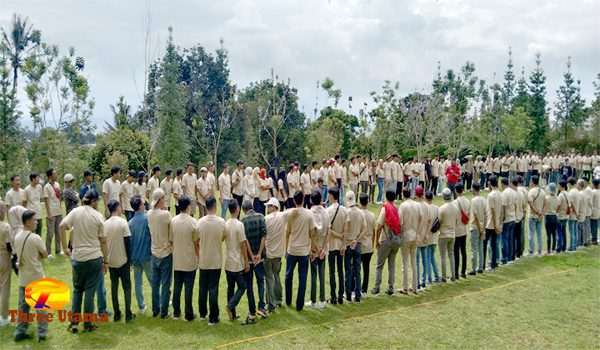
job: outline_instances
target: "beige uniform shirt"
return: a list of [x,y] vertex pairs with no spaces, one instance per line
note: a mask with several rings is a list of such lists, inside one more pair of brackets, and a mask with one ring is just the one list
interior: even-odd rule
[[36,187],[29,185],[25,188],[26,198],[26,208],[35,212],[36,213],[35,218],[39,220],[41,217],[41,200],[43,191],[41,185],[37,183]]
[[277,211],[266,215],[265,219],[267,231],[265,241],[266,257],[270,259],[283,257],[285,253],[285,237],[288,211],[282,212]]
[[416,241],[419,222],[421,220],[420,213],[420,206],[413,199],[408,199],[400,204],[398,210],[400,219],[401,227],[401,235],[404,242],[411,242]]
[[5,222],[0,222],[0,261],[4,261],[10,257],[10,255],[7,249],[7,244],[11,244],[11,246],[14,246],[14,242],[13,237],[11,233],[11,228],[9,224]]
[[309,256],[311,245],[311,234],[316,228],[315,218],[312,212],[305,208],[294,208],[289,210],[287,218],[288,231],[290,232],[287,253],[294,256]]
[[154,176],[153,176],[149,178],[147,185],[150,196],[151,196],[154,191],[159,188],[160,188],[160,182],[158,178]]
[[[486,199],[487,200],[486,213],[487,218],[485,228],[493,230],[497,227],[500,229],[502,228],[503,218],[502,195],[497,189],[493,189],[488,195]],[[495,216],[495,223],[494,220],[494,214]]]
[[191,199],[194,200],[196,199],[196,187],[197,177],[195,173],[190,174],[186,173],[182,176],[182,178],[180,183],[183,193]]
[[501,192],[503,211],[504,223],[512,222],[516,221],[516,208],[518,204],[519,197],[516,191],[511,188],[506,188]]
[[218,216],[209,214],[201,218],[198,222],[198,227],[200,234],[200,248],[199,267],[201,270],[220,269],[222,268],[223,261],[222,250],[222,243],[226,236],[226,224],[225,220]]
[[[107,193],[108,199],[109,200],[113,200],[120,201],[119,196],[121,192],[121,183],[119,180],[113,181],[112,178],[108,178],[103,182],[102,189],[103,194]],[[105,205],[107,204],[106,202]]]
[[233,198],[232,196],[231,189],[231,178],[229,174],[222,173],[219,177],[218,179],[220,194],[222,200],[229,200]]
[[196,188],[199,195],[198,196],[197,200],[200,204],[205,205],[206,203],[206,199],[209,195],[210,191],[210,183],[207,178],[204,178],[200,177],[196,182]]
[[[345,207],[339,205],[339,203],[335,203],[330,205],[327,209],[330,219],[330,226],[336,233],[340,234],[344,234],[344,229],[346,224],[349,220]],[[335,237],[331,232],[329,242],[329,251],[340,250],[343,246],[343,241],[341,238]],[[339,206],[339,209],[336,216],[336,211]]]
[[72,247],[72,259],[76,261],[83,262],[95,259],[102,257],[101,245],[99,239],[106,237],[104,233],[104,217],[96,210],[88,205],[83,205],[74,209],[63,219],[61,224],[65,224],[72,229],[70,236]]
[[173,179],[168,179],[165,177],[160,183],[160,188],[164,191],[165,195],[165,200],[167,207],[170,207],[172,202],[172,195]]
[[354,206],[347,209],[348,218],[348,222],[347,229],[344,235],[344,242],[345,246],[348,246],[355,240],[359,241],[361,232],[364,232],[366,228],[366,224],[364,216],[360,208],[356,206]]
[[317,227],[317,234],[313,240],[317,246],[321,249],[325,247],[326,242],[326,238],[329,231],[329,225],[330,219],[326,209],[320,205],[312,206],[310,210],[313,214],[315,218],[315,222]]
[[445,203],[440,207],[439,212],[440,230],[440,234],[439,238],[455,238],[456,228],[460,220],[460,216],[459,211],[454,202]]
[[536,211],[542,213],[542,216],[539,216],[530,209],[529,214],[530,218],[535,217],[541,219],[544,214],[543,209],[544,205],[544,201],[546,197],[545,191],[538,186],[529,190],[527,197],[529,205],[536,209]]
[[124,181],[121,186],[121,199],[122,197],[121,204],[124,210],[129,211],[133,211],[132,207],[131,206],[130,201],[134,194],[134,183],[132,182]]
[[5,201],[8,209],[9,209],[14,206],[18,205],[22,205],[26,200],[26,194],[24,190],[19,188],[16,191],[11,188],[6,194],[5,197]]
[[107,241],[107,246],[108,250],[107,255],[107,263],[110,268],[121,268],[127,261],[127,256],[126,249],[123,238],[131,236],[127,221],[120,217],[112,216],[104,222],[103,228]]
[[15,249],[17,256],[19,267],[19,287],[25,287],[30,283],[44,277],[44,272],[41,260],[42,255],[46,252],[45,246],[40,236],[30,231],[21,231],[15,238]]
[[157,258],[163,258],[173,253],[173,249],[172,242],[173,242],[172,233],[170,229],[171,215],[167,210],[157,209],[152,209],[147,213],[149,227],[151,235],[151,254]]
[[48,200],[48,207],[49,211],[47,213],[47,217],[53,217],[62,215],[61,200],[56,194],[55,189],[61,194],[60,187],[57,181],[52,184],[48,183],[45,184],[43,191],[43,198]]
[[416,201],[419,211],[419,215],[421,219],[417,229],[417,238],[416,240],[417,246],[422,247],[430,244],[431,240],[431,228],[433,221],[430,214],[429,210],[429,206],[426,202],[422,201]]
[[485,198],[481,196],[475,196],[471,201],[470,226],[470,230],[476,230],[481,234],[484,232],[479,232],[479,227],[477,227],[475,219],[477,218],[482,229],[485,229],[487,220],[486,213],[486,207],[487,203]]
[[366,209],[361,209],[366,224],[362,233],[361,231],[361,238],[360,242],[361,246],[361,254],[369,253],[373,253],[373,238],[375,230],[376,223],[376,219],[374,215],[370,210]]
[[195,271],[198,267],[198,257],[195,248],[195,244],[199,238],[198,223],[193,217],[186,213],[180,213],[171,220],[170,228],[173,245],[173,271]]
[[226,223],[226,236],[225,240],[227,255],[226,253],[225,269],[226,271],[237,272],[244,270],[244,262],[241,250],[241,244],[246,241],[244,226],[242,222],[235,218],[231,218]]
[[[234,194],[238,196],[243,196],[245,191],[244,184],[244,180],[243,182],[244,176],[243,171],[236,168],[233,172],[230,177],[231,185],[231,190],[232,194]],[[221,185],[221,175],[219,178],[219,185]]]
[[312,191],[311,181],[310,176],[308,173],[303,173],[301,176],[300,180],[301,184],[301,188],[304,195],[310,195]]

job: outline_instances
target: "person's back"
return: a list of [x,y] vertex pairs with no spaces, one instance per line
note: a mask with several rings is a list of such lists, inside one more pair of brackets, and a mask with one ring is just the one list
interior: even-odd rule
[[170,227],[172,240],[173,260],[173,269],[176,271],[195,271],[198,265],[198,257],[196,254],[196,248],[195,243],[198,239],[199,235],[197,222],[190,214],[183,212],[171,219]]
[[162,258],[172,254],[172,248],[169,225],[170,227],[171,218],[170,213],[166,210],[157,208],[153,208],[147,213],[148,223],[151,235],[151,245],[152,255],[158,258]]
[[409,199],[401,203],[398,210],[401,224],[401,235],[404,242],[411,242],[416,240],[417,233],[419,220],[419,206],[413,199]]
[[285,238],[286,220],[287,212],[275,211],[265,216],[265,220],[267,232],[265,240],[265,247],[267,258],[282,258],[285,254]]
[[439,210],[440,232],[440,238],[455,238],[456,229],[459,219],[459,215],[458,210],[455,204],[450,202],[447,202],[442,205]]
[[132,263],[141,263],[150,259],[151,251],[151,237],[146,214],[144,212],[136,211],[129,223],[129,227],[132,237]]
[[310,233],[312,229],[316,227],[314,216],[312,212],[305,208],[298,207],[289,210],[288,219],[287,223],[288,227],[289,236],[287,253],[291,255],[300,256],[307,256],[310,251]]
[[103,236],[103,225],[104,219],[100,213],[95,209],[88,205],[84,205],[74,209],[64,218],[62,222],[72,227],[72,231],[70,236],[72,248],[72,258],[77,261],[85,261],[102,257],[102,253],[98,237]]
[[226,223],[224,219],[213,214],[209,214],[198,220],[198,227],[200,234],[200,250],[199,254],[200,256],[199,263],[200,269],[221,269],[222,261],[222,243],[225,237],[225,225]]

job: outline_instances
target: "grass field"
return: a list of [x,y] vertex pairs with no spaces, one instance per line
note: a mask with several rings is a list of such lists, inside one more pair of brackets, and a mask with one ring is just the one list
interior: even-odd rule
[[[437,285],[418,296],[370,296],[359,304],[329,305],[323,310],[305,309],[302,313],[290,308],[279,308],[276,313],[252,326],[244,326],[226,320],[225,305],[225,276],[222,272],[219,296],[222,322],[214,327],[207,326],[206,321],[187,322],[183,321],[153,319],[148,313],[141,315],[131,324],[113,323],[101,324],[97,333],[73,335],[66,332],[66,324],[54,323],[50,324],[49,339],[42,345],[29,341],[17,344],[12,341],[13,326],[0,328],[0,349],[41,348],[61,349],[198,348],[259,348],[276,349],[299,348],[335,349],[396,348],[419,349],[441,348],[546,349],[600,349],[600,289],[600,247],[594,246],[574,253],[540,257],[527,257],[494,273],[488,273],[454,283]],[[69,261],[64,257],[45,262],[46,275],[71,283],[71,272]],[[17,305],[16,281],[13,277],[11,308]],[[247,305],[244,297],[237,313],[246,315]],[[146,303],[150,303],[150,286],[144,281]],[[197,314],[197,280],[194,289],[194,309]],[[401,268],[396,268],[396,285],[401,283]],[[106,298],[110,309],[110,289]],[[134,311],[138,308],[133,297]],[[388,278],[384,269],[384,281]],[[371,284],[375,276],[371,272]],[[110,284],[106,275],[107,289]]]

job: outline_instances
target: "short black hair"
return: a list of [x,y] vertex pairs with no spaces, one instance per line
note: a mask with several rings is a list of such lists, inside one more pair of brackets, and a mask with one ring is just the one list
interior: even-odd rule
[[593,186],[597,187],[598,186],[600,185],[600,178],[594,178],[592,181]]
[[28,221],[35,217],[36,213],[32,210],[25,210],[22,215],[21,220],[22,218],[22,223],[24,224]]
[[426,191],[425,196],[426,199],[429,200],[433,200],[433,198],[434,196],[432,191]]
[[496,176],[494,175],[493,175],[488,178],[488,182],[491,187],[497,187],[498,185],[498,180]]
[[154,166],[152,170],[152,174],[153,176],[156,172],[161,170],[160,167],[161,166],[156,165],[158,166]]
[[339,199],[339,191],[337,187],[331,187],[333,188],[329,189],[328,194],[331,195],[337,202]]
[[472,191],[479,192],[481,188],[480,184],[478,183],[473,183],[471,187]]
[[524,182],[524,180],[522,176],[521,175],[517,175],[516,178],[517,183],[519,184],[523,184]]
[[369,202],[369,196],[365,193],[360,193],[359,198],[359,203],[363,206],[367,206]]
[[52,175],[54,172],[54,168],[49,168],[46,172],[46,176],[48,177],[52,176]]
[[519,184],[519,180],[518,176],[514,176],[516,177],[513,177],[511,183],[513,186],[517,186]]
[[312,161],[312,163],[311,163],[313,167],[319,163],[316,161]]
[[300,205],[303,204],[304,198],[304,194],[300,191],[296,191],[293,196],[294,201],[296,205]]
[[115,165],[116,166],[111,167],[111,176],[120,172],[121,168],[120,167]]
[[464,191],[464,185],[463,185],[459,183],[455,187],[455,191],[460,194],[462,194]]
[[386,200],[391,202],[395,200],[396,198],[396,192],[391,190],[387,190],[385,194]]
[[508,186],[509,182],[508,178],[504,177],[502,177],[501,180],[501,184],[505,186]]
[[409,198],[411,197],[411,193],[410,189],[406,188],[404,188],[402,192],[403,198]]
[[572,186],[576,184],[576,180],[575,177],[569,177],[567,181],[571,186],[572,184]]
[[120,205],[119,201],[112,199],[114,200],[109,200],[109,201],[107,205],[108,210],[110,214],[113,214],[120,206]]
[[216,200],[214,196],[209,196],[205,201],[207,210],[211,210],[215,208],[216,206]]
[[540,184],[539,183],[539,176],[535,175],[534,174],[531,178],[531,182],[536,185]]
[[187,210],[187,209],[191,204],[192,203],[190,198],[188,196],[184,195],[178,199],[178,207],[180,212]]
[[566,189],[567,187],[567,182],[564,180],[560,180],[558,184],[559,184],[559,186]]
[[236,163],[237,166],[243,165],[244,163],[244,161],[242,160],[238,160]]
[[239,207],[238,202],[235,200],[231,201],[229,201],[228,207],[228,211],[233,215],[238,209]]
[[142,205],[143,201],[141,196],[139,195],[134,195],[130,200],[130,204],[132,208],[134,211],[138,211]]
[[320,205],[322,202],[322,195],[319,191],[315,190],[311,193],[310,197],[312,205]]
[[134,178],[138,177],[137,176],[137,172],[133,170],[131,170],[128,172],[128,176],[130,176]]
[[89,170],[84,170],[83,175],[84,177],[93,176],[93,172]]
[[182,169],[177,169],[176,172],[176,176],[178,176],[182,175],[183,171]]
[[170,169],[169,169],[165,171],[165,175],[168,176],[170,176],[172,174],[172,170]]
[[15,180],[15,178],[20,177],[19,175],[12,175],[10,178],[10,180],[11,182]]
[[82,199],[83,204],[88,205],[95,201],[96,201],[99,199],[99,195],[97,191],[92,189],[89,189],[84,196],[83,201]]

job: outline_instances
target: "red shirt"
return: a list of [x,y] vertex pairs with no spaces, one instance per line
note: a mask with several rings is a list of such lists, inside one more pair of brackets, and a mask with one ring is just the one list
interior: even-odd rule
[[460,172],[460,167],[456,164],[451,164],[446,170],[445,174],[447,178],[447,182],[450,184],[455,184],[459,182],[461,171]]

